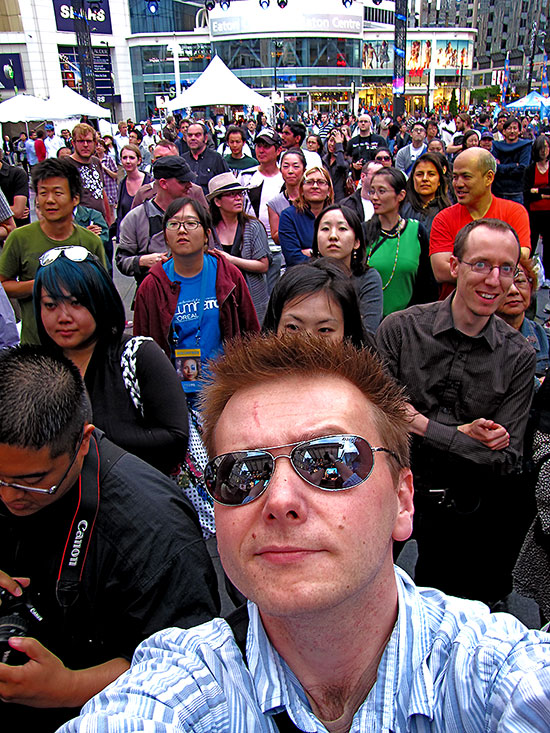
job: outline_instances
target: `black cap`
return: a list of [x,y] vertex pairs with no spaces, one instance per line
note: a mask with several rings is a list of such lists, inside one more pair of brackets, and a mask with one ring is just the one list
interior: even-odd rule
[[188,164],[182,156],[166,156],[158,159],[152,164],[152,170],[154,178],[158,180],[162,178],[166,179],[173,178],[181,182],[193,182],[196,178],[196,174],[192,172]]
[[282,140],[278,133],[271,129],[267,128],[260,130],[262,131],[255,136],[254,143],[256,144],[259,142],[266,142],[271,145],[278,147],[282,146]]

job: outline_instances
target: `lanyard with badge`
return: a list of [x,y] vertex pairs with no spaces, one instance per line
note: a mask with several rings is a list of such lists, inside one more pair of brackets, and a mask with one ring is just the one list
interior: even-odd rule
[[[174,365],[181,380],[184,392],[189,393],[193,393],[199,391],[200,387],[200,379],[202,375],[201,360],[201,331],[205,308],[206,290],[209,278],[209,271],[210,265],[208,257],[204,257],[203,268],[201,274],[200,296],[198,306],[198,324],[195,336],[196,348],[175,348],[174,353]],[[174,341],[176,341],[174,333]]]

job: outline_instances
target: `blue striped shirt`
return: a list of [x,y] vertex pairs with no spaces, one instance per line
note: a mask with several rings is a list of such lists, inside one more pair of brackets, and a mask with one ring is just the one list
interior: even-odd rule
[[[376,683],[354,717],[351,732],[423,732],[467,733],[496,731],[516,733],[550,731],[550,635],[526,629],[517,619],[506,614],[492,614],[482,603],[449,597],[434,589],[417,588],[404,572],[396,568],[399,603],[398,620],[380,662]],[[277,730],[271,716],[285,708],[299,729],[312,733],[326,733],[326,729],[313,714],[301,685],[266,637],[256,605],[248,603],[250,622],[247,639],[248,669],[226,622],[219,618],[190,630],[170,629],[156,634],[138,646],[130,670],[84,706],[81,716],[59,730],[64,732],[107,733],[193,731],[197,733],[273,733]]]

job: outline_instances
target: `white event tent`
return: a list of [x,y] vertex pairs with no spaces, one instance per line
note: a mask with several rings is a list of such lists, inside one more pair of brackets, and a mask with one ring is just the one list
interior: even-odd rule
[[0,104],[0,122],[27,122],[48,119],[50,116],[51,108],[48,102],[38,97],[32,95],[22,94],[18,94],[10,98]]
[[65,119],[71,117],[79,117],[86,114],[89,117],[110,118],[110,111],[91,101],[79,94],[68,86],[64,86],[61,90],[53,93],[46,103],[50,106],[50,112],[49,119]]
[[239,106],[244,105],[258,107],[266,112],[270,110],[272,104],[270,99],[256,92],[241,81],[225,64],[220,58],[216,55],[205,70],[189,88],[168,102],[167,107],[170,112],[192,107],[201,107],[217,105]]

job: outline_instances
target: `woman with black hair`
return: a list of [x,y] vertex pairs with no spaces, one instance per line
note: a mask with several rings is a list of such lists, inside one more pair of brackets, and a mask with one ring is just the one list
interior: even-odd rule
[[378,271],[382,277],[383,300],[383,316],[405,308],[410,304],[429,302],[437,299],[437,288],[433,275],[429,259],[429,241],[425,228],[416,220],[405,220],[400,214],[400,207],[406,197],[406,178],[402,172],[394,168],[382,168],[372,176],[370,195],[375,214],[364,226],[365,238],[367,246],[367,263]]
[[278,245],[279,243],[279,221],[282,211],[290,206],[293,201],[298,198],[300,182],[307,167],[305,155],[300,148],[290,148],[281,155],[279,162],[279,167],[284,183],[283,189],[271,199],[267,203],[269,222],[272,240]]
[[94,423],[115,443],[167,474],[173,472],[184,459],[187,447],[188,429],[186,401],[178,379],[169,361],[152,339],[134,339],[124,336],[125,315],[122,301],[109,275],[96,257],[83,247],[77,245],[51,249],[40,257],[40,266],[35,277],[33,297],[39,336],[43,345],[60,351],[78,367],[83,377],[92,405]]
[[375,333],[381,321],[383,298],[381,277],[377,271],[366,264],[366,247],[360,219],[351,209],[335,204],[325,208],[316,219],[314,227],[314,237],[312,251],[314,257],[322,257],[338,261],[350,277],[357,296],[364,328],[367,332]]
[[406,219],[414,219],[421,222],[429,235],[432,223],[437,213],[452,204],[447,195],[447,181],[439,156],[431,153],[425,153],[414,162],[406,187],[407,192],[406,199],[403,203],[400,210],[401,216]]
[[550,145],[550,141],[547,135],[540,135],[533,144],[532,153],[533,162],[526,168],[524,176],[524,202],[529,214],[531,237],[531,252],[535,252],[540,235],[542,239],[543,250],[542,257],[546,280],[550,277]]
[[373,347],[373,340],[364,330],[355,291],[348,275],[338,262],[323,258],[307,263],[299,264],[287,270],[272,291],[262,330],[266,332],[274,332],[280,335],[286,332],[302,331],[339,341],[349,339],[358,349],[366,345]]
[[349,165],[344,156],[344,139],[340,129],[334,128],[329,134],[326,141],[326,152],[322,158],[323,165],[329,172],[332,182],[334,194],[334,201],[338,202],[347,196],[346,187],[346,181],[349,169]]

